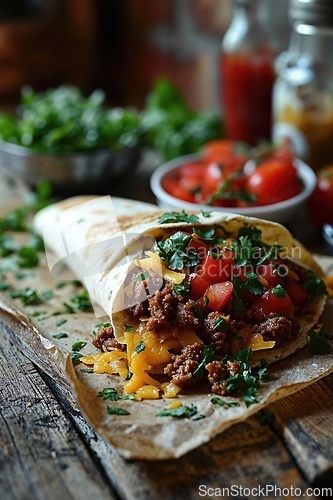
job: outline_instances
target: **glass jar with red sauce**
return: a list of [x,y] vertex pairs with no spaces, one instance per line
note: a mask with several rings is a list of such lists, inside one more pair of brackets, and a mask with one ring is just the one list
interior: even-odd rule
[[252,145],[263,139],[270,139],[271,127],[272,89],[275,77],[274,66],[276,51],[273,39],[269,36],[260,16],[260,10],[266,6],[259,0],[233,0],[234,13],[232,21],[223,39],[220,60],[221,100],[224,112],[224,124],[226,137],[231,140],[243,141]]

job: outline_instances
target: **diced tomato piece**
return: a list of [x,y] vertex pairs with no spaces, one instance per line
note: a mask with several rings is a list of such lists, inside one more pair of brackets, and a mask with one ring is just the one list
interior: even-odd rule
[[207,255],[203,263],[198,272],[209,284],[218,283],[224,280],[225,281],[230,279],[231,273],[231,265],[222,259],[217,257],[215,258],[210,255]]
[[233,151],[235,144],[234,142],[222,139],[216,139],[218,140],[211,141],[207,143],[203,146],[202,151],[203,156],[206,161],[219,162],[223,161],[231,157],[233,153]]
[[308,297],[309,293],[304,289],[300,283],[294,280],[288,279],[287,278],[284,286],[293,304],[297,305],[298,306],[305,302]]
[[198,256],[200,259],[204,259],[207,255],[210,247],[198,237],[194,234],[192,237],[188,246],[189,249],[193,249],[197,252]]
[[193,300],[197,300],[203,296],[209,286],[209,283],[201,276],[195,273],[193,273],[189,275],[189,279],[191,286],[191,291],[190,296]]
[[269,264],[265,265],[263,264],[258,266],[256,273],[267,281],[269,285],[274,287],[281,283],[281,281],[279,275],[275,272],[276,270],[276,266],[272,264]]
[[220,311],[228,304],[232,297],[234,288],[232,282],[228,281],[224,281],[226,282],[216,283],[209,286],[206,292],[206,295],[209,301],[208,304],[210,308],[215,311]]
[[178,180],[174,178],[167,178],[163,180],[163,187],[167,193],[179,199],[190,202],[195,203],[195,198],[193,194],[192,194],[181,186],[180,185]]
[[257,320],[261,321],[267,319],[272,314],[280,314],[287,317],[290,316],[292,309],[292,303],[290,298],[288,294],[285,295],[285,297],[279,297],[272,292],[272,290],[267,290],[262,296],[253,303],[251,307],[252,317]]
[[233,265],[234,263],[235,255],[235,251],[226,247],[224,247],[221,252],[222,257],[224,261],[228,264]]

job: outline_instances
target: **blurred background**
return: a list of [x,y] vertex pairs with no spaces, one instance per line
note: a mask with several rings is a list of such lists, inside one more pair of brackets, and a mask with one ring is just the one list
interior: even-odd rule
[[[230,0],[121,0],[0,0],[0,107],[5,109],[18,103],[22,85],[28,84],[39,91],[65,83],[77,84],[86,94],[97,88],[102,88],[106,93],[108,104],[120,106],[132,105],[142,107],[147,94],[158,77],[164,76],[177,85],[184,94],[190,106],[197,110],[220,109],[220,97],[218,60],[222,38],[231,22],[232,14],[232,5]],[[258,3],[260,15],[272,39],[277,37],[280,49],[287,48],[290,28],[287,19],[288,0],[265,0]]]

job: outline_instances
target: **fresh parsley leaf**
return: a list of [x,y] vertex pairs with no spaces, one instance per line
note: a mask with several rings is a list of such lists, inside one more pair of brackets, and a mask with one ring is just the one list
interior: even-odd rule
[[205,211],[201,210],[202,216],[206,218],[209,218],[211,215],[212,211]]
[[255,273],[247,273],[246,276],[246,282],[244,282],[243,288],[248,290],[252,293],[256,295],[262,295],[265,291],[266,290],[264,286],[260,281],[258,277]]
[[176,294],[182,295],[184,296],[189,294],[190,292],[190,282],[186,281],[183,281],[182,283],[174,285],[173,289]]
[[9,292],[10,297],[14,298],[18,298],[22,303],[22,304],[26,306],[29,305],[39,305],[43,302],[42,301],[36,290],[35,290],[31,288],[23,288],[25,289],[20,289],[14,290]]
[[143,342],[144,341],[140,340],[134,349],[134,351],[137,355],[138,354],[143,351],[144,351],[146,347]]
[[125,331],[126,333],[130,332],[134,330],[134,326],[129,325],[125,325]]
[[195,234],[203,241],[205,241],[213,244],[218,243],[222,241],[222,238],[220,238],[216,237],[215,230],[214,228],[205,230],[203,230],[194,227],[192,229],[194,233]]
[[9,289],[10,288],[10,284],[5,282],[0,282],[0,291],[5,291]]
[[54,335],[52,335],[53,338],[60,339],[67,338],[68,336],[68,334],[64,332],[59,332],[61,333],[58,333]]
[[94,372],[93,368],[83,368],[79,370],[82,372],[85,373],[94,373]]
[[190,418],[195,415],[197,414],[197,407],[192,404],[188,406],[183,405],[176,408],[171,409],[167,408],[163,410],[156,415],[158,417],[162,417],[169,416],[177,418]]
[[172,270],[180,270],[187,266],[193,266],[198,264],[200,260],[196,251],[192,249],[187,248],[192,236],[188,234],[179,231],[165,240],[157,242],[157,250],[162,260],[168,262],[169,268]]
[[45,290],[40,293],[40,294],[43,300],[49,300],[54,297],[54,292],[51,290]]
[[279,284],[273,288],[271,289],[272,293],[279,298],[285,298],[287,294],[286,290]]
[[327,295],[327,290],[324,281],[313,272],[309,272],[307,277],[303,285],[304,289],[309,292],[308,300],[310,301],[316,296],[323,295]]
[[216,331],[221,329],[223,330],[227,328],[228,327],[228,323],[225,319],[221,317],[217,317],[214,323],[214,324],[213,330]]
[[192,421],[196,421],[206,418],[206,415],[201,414],[194,416],[192,419]]
[[[71,303],[73,303],[73,307],[69,306],[72,310],[74,306],[74,309],[78,311],[92,311],[92,305],[90,300],[88,294],[87,290],[83,290],[80,294],[76,294],[71,297]],[[65,307],[66,306],[68,305],[64,303]]]
[[65,281],[60,281],[55,284],[56,288],[62,288],[69,285],[72,285],[76,287],[82,287],[82,285],[81,281],[77,280],[69,280]]
[[193,214],[189,215],[184,210],[180,212],[168,212],[159,217],[158,222],[159,224],[174,223],[180,222],[191,223],[191,224],[196,223],[200,220],[198,216]]
[[108,388],[105,388],[97,394],[98,396],[103,398],[103,400],[118,401],[119,399],[119,397],[115,388],[110,387],[106,387]]
[[122,408],[118,407],[113,407],[107,406],[107,412],[108,414],[117,415],[130,415],[130,413],[126,410]]
[[214,397],[210,400],[212,404],[216,404],[223,407],[238,407],[241,405],[237,402],[231,402],[222,400],[220,397]]
[[253,226],[243,226],[243,227],[239,229],[238,236],[239,237],[246,237],[250,239],[252,241],[259,243],[261,242],[261,234],[262,234],[261,230],[260,230]]
[[55,323],[55,324],[57,327],[61,326],[67,322],[67,319],[59,319],[61,320],[57,320]]
[[79,362],[81,357],[83,357],[83,355],[78,352],[73,352],[71,353],[70,354],[71,359],[73,363],[74,364],[75,364]]
[[73,344],[71,348],[73,352],[77,352],[81,350],[81,349],[87,345],[87,342],[83,342],[79,341]]
[[203,349],[203,357],[202,359],[193,373],[193,376],[198,379],[202,377],[204,372],[205,366],[209,363],[213,361],[215,357],[215,353],[213,349],[212,348],[208,346],[204,346]]
[[312,354],[322,355],[329,354],[333,352],[333,350],[331,346],[324,337],[319,333],[312,329],[310,329],[307,334],[308,342],[308,346]]
[[24,246],[19,250],[17,254],[18,258],[18,263],[19,267],[24,268],[33,268],[37,266],[39,262],[39,260],[38,253],[36,249],[32,247]]
[[203,304],[202,302],[203,307],[206,307],[209,303],[209,299],[206,294],[205,296],[204,294],[203,299]]

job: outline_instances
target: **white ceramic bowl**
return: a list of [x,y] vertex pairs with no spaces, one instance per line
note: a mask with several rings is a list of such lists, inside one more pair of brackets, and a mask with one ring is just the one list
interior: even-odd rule
[[298,174],[303,183],[304,187],[301,193],[291,198],[281,202],[269,205],[255,207],[241,208],[234,207],[230,208],[224,207],[211,207],[206,205],[193,203],[178,199],[165,191],[162,185],[164,177],[181,166],[190,162],[197,161],[201,159],[200,155],[188,155],[170,161],[162,165],[155,170],[151,177],[150,183],[152,191],[156,197],[159,207],[169,209],[207,210],[211,209],[215,211],[235,213],[269,220],[284,223],[290,220],[298,211],[313,191],[316,185],[316,178],[315,174],[311,168],[301,160],[296,159],[294,163],[298,171]]

